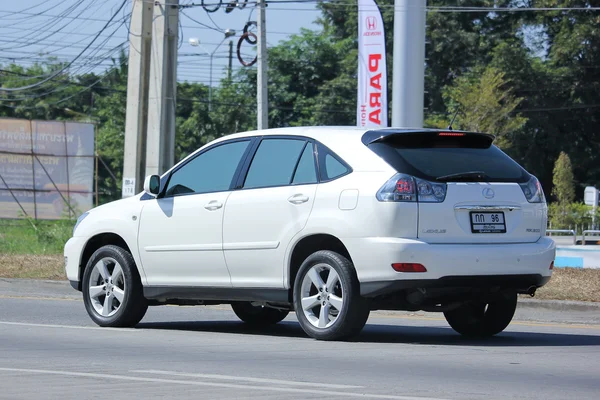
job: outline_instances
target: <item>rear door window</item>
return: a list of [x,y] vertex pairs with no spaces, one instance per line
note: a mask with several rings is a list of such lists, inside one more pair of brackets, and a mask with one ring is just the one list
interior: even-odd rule
[[317,174],[314,155],[313,144],[309,142],[306,146],[299,161],[295,171],[293,180],[292,184],[296,185],[305,184],[312,184],[317,183]]
[[398,133],[387,138],[383,141],[370,144],[369,148],[381,157],[399,172],[408,174],[431,181],[482,181],[481,177],[471,173],[481,173],[486,177],[482,180],[493,182],[517,182],[521,183],[529,181],[529,175],[520,165],[499,149],[491,144],[491,140],[487,137],[474,135],[440,137],[438,133],[418,133],[412,134]]
[[254,156],[249,168],[243,187],[246,188],[257,188],[266,187],[283,186],[291,184],[294,173],[307,143],[307,141],[302,139],[263,139],[260,144]]

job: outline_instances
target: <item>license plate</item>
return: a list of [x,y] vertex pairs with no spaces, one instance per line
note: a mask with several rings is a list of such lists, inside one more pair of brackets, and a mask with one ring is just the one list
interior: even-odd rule
[[504,216],[504,212],[470,212],[471,223],[471,227],[472,233],[506,233],[506,225]]

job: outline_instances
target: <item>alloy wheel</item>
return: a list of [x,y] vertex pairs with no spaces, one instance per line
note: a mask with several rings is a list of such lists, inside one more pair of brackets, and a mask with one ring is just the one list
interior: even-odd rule
[[89,279],[88,286],[89,299],[95,311],[103,317],[111,317],[117,312],[123,303],[126,290],[126,286],[123,271],[120,264],[114,259],[109,257],[105,257],[98,261],[94,266]]
[[327,264],[322,263],[312,266],[303,279],[301,287],[301,299],[302,311],[307,319],[314,327],[321,328],[327,328],[333,325],[336,321],[342,309],[344,302],[344,291],[337,272],[333,267]]

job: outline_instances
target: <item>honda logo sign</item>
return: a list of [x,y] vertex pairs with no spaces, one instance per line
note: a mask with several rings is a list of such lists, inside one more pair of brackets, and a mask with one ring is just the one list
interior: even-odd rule
[[367,30],[371,30],[372,31],[377,29],[377,21],[375,17],[371,16],[370,16],[366,18],[366,24]]

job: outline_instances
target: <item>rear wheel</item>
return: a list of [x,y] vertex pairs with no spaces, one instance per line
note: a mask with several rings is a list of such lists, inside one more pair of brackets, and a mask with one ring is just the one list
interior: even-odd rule
[[263,306],[256,306],[249,302],[237,302],[231,304],[234,313],[243,321],[252,325],[270,325],[275,324],[283,320],[289,313],[289,311],[276,309]]
[[143,318],[147,310],[147,301],[144,297],[141,281],[133,258],[129,252],[117,246],[108,245],[102,247],[95,252],[89,260],[84,273],[82,284],[83,297],[86,310],[93,321],[100,326],[109,327],[133,327]]
[[475,301],[467,303],[456,309],[444,313],[446,320],[454,330],[464,336],[475,337],[486,337],[495,335],[503,331],[510,323],[515,313],[517,302],[517,294],[513,292],[511,293],[503,293],[493,300],[488,302]]
[[294,285],[294,305],[297,317],[302,328],[309,336],[321,340],[337,340],[346,339],[356,335],[362,330],[368,318],[370,310],[368,300],[360,296],[359,282],[352,263],[348,259],[337,253],[327,250],[315,252],[305,260],[299,270]]

